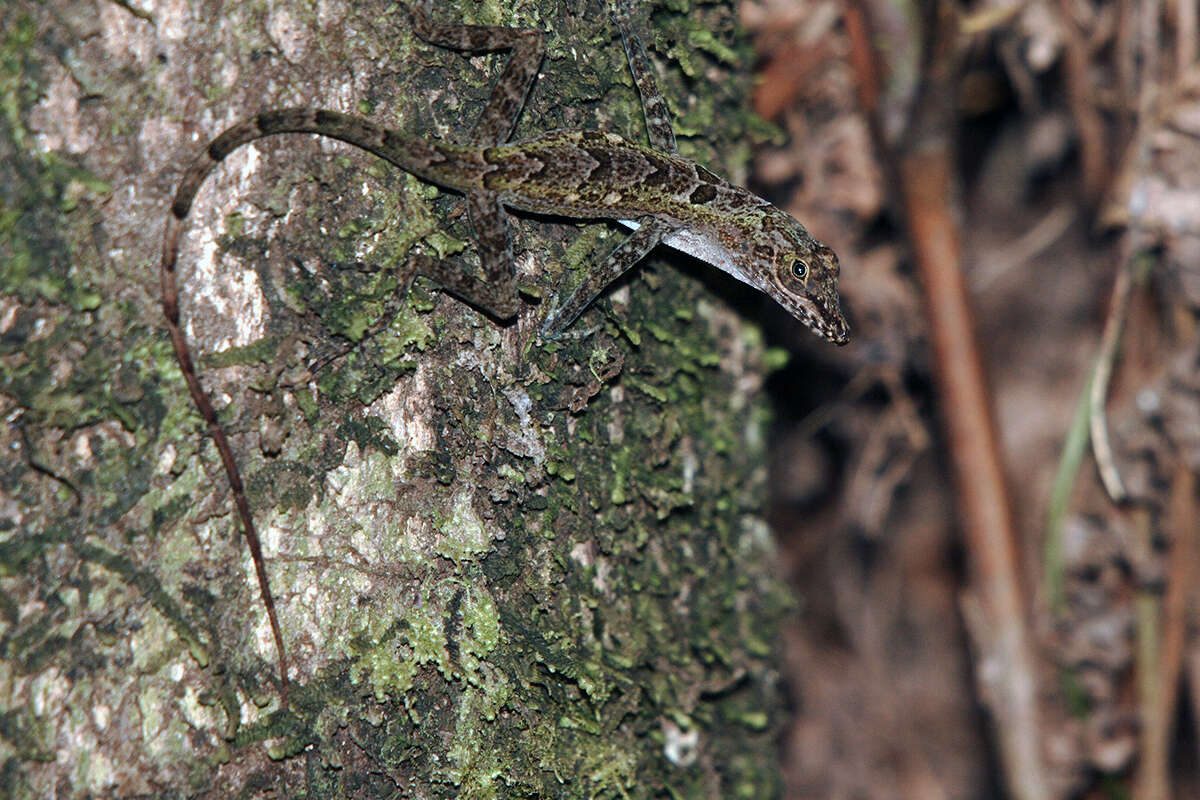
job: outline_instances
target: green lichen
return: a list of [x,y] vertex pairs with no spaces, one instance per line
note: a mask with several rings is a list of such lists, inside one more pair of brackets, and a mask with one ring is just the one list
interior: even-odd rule
[[475,510],[469,493],[461,493],[455,497],[450,515],[436,527],[443,534],[437,549],[437,553],[457,563],[477,556],[489,550],[492,538]]
[[[0,531],[0,568],[45,614],[3,618],[13,630],[5,667],[96,674],[80,684],[92,697],[118,656],[138,665],[142,728],[144,768],[182,795],[213,790],[214,775],[237,775],[231,794],[277,774],[242,765],[307,753],[306,796],[360,795],[378,774],[402,774],[429,797],[578,797],[701,796],[715,780],[724,793],[771,795],[778,697],[771,681],[775,622],[790,606],[761,566],[772,558],[752,520],[762,500],[761,443],[745,443],[763,413],[719,367],[730,320],[699,300],[706,292],[667,265],[650,265],[629,278],[628,301],[592,307],[565,341],[544,344],[480,316],[422,285],[397,305],[398,268],[415,248],[470,265],[475,256],[458,200],[360,154],[331,159],[269,158],[217,239],[221,255],[256,270],[268,307],[263,333],[248,344],[202,357],[202,380],[219,397],[263,538],[294,664],[290,706],[283,710],[274,687],[274,652],[218,464],[160,327],[153,288],[152,261],[109,263],[89,235],[110,181],[39,162],[25,151],[23,176],[0,218],[19,243],[8,280],[21,303],[14,342],[0,353],[0,387],[26,409],[37,453],[50,457],[82,495],[80,510],[45,520],[43,532]],[[604,16],[578,18],[491,2],[464,9],[476,23],[536,25],[548,31],[548,57],[519,130],[593,123],[636,135],[643,124],[618,41]],[[341,42],[339,26],[311,25],[313,55],[361,46],[378,48],[390,66],[356,102],[362,110],[403,108],[410,129],[456,126],[479,110],[491,76],[478,63],[415,41],[401,18],[384,35],[353,24],[363,42]],[[716,99],[688,78],[732,59],[718,10],[663,3],[650,43],[670,99],[700,94],[680,127],[685,149],[707,162],[754,125],[729,105],[746,83],[731,79]],[[517,221],[516,243],[541,269],[522,282],[545,305],[619,239],[614,228]],[[19,23],[4,38],[0,77],[26,88],[4,106],[3,147],[20,147],[32,93],[26,56],[36,25]],[[666,718],[702,731],[715,762],[683,771],[664,761],[658,730]],[[31,507],[58,508],[46,498],[74,496],[65,485],[18,463],[3,486]],[[0,746],[17,742],[21,775],[35,775],[45,741],[40,718],[0,722]],[[226,22],[238,44],[221,55],[245,68],[245,52],[261,47],[269,4],[242,7]],[[75,787],[92,786],[110,773],[104,754],[76,762]],[[145,107],[114,101],[114,130],[138,131]],[[229,323],[201,310],[192,320],[201,339],[221,340]],[[302,374],[309,360],[349,343],[357,346],[318,371],[315,390]],[[88,467],[71,460],[70,435],[94,427]],[[225,97],[231,90],[201,76],[195,91]],[[748,340],[749,368],[761,368],[758,343]],[[310,24],[315,9],[292,8],[297,24]],[[152,258],[157,238],[149,235],[136,259]],[[49,369],[64,352],[72,369]],[[263,430],[280,429],[271,450]],[[178,108],[151,112],[177,120]]]

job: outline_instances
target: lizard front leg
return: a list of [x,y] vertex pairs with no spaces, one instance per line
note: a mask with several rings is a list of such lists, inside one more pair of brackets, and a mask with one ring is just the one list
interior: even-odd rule
[[581,283],[576,286],[567,300],[547,317],[542,327],[542,334],[548,338],[558,338],[596,298],[605,288],[638,263],[673,230],[670,225],[647,215],[637,221],[638,228],[613,249],[603,264],[588,271]]

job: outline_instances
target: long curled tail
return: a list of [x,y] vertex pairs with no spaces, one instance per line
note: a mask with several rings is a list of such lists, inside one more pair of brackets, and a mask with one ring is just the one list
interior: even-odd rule
[[281,698],[284,706],[288,703],[289,674],[287,656],[263,557],[260,538],[253,520],[241,475],[228,440],[207,392],[200,384],[187,339],[181,326],[176,270],[181,232],[195,197],[204,180],[223,159],[240,146],[268,135],[292,132],[310,132],[333,136],[372,151],[387,142],[387,132],[363,120],[341,114],[303,109],[288,109],[259,114],[228,129],[209,144],[203,153],[192,162],[182,178],[171,206],[164,237],[160,272],[163,309],[176,357],[192,400],[204,419],[222,461],[253,562],[262,600],[266,609],[278,656]]
[[187,339],[180,325],[179,301],[176,274],[180,238],[187,215],[204,180],[232,151],[255,140],[280,133],[310,133],[338,139],[379,156],[431,182],[462,191],[470,189],[478,177],[481,155],[478,149],[416,138],[382,127],[359,117],[320,109],[290,108],[262,112],[233,126],[211,141],[184,173],[172,202],[165,230],[160,271],[163,308],[175,353],[192,399],[207,424],[210,435],[220,454],[253,560],[261,594],[268,616],[278,654],[283,705],[287,706],[288,666],[280,627],[262,555],[261,542],[254,525],[241,476],[226,435],[209,397],[199,382]]
[[233,494],[247,544],[251,552],[262,599],[267,611],[278,655],[282,704],[286,707],[289,686],[287,657],[262,554],[261,542],[253,521],[240,473],[224,430],[219,421],[208,395],[199,382],[186,337],[179,321],[178,293],[175,275],[179,236],[182,228],[183,217],[177,214],[180,209],[186,214],[190,196],[183,206],[174,206],[166,228],[161,265],[162,305],[177,360],[186,382],[191,398],[207,424],[210,435],[220,455]]

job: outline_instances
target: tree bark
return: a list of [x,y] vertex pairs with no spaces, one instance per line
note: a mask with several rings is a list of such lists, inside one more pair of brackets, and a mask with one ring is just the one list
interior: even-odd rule
[[[763,521],[762,338],[718,297],[730,284],[675,257],[655,258],[580,319],[563,343],[542,343],[535,333],[558,292],[621,237],[612,225],[514,218],[519,271],[532,299],[515,324],[500,325],[423,284],[398,302],[393,268],[416,245],[470,262],[473,252],[460,200],[344,145],[305,136],[274,137],[241,149],[210,177],[194,208],[179,262],[185,316],[207,385],[231,434],[264,545],[293,671],[290,708],[280,709],[273,644],[219,460],[187,395],[160,318],[156,262],[169,199],[186,163],[224,127],[264,107],[309,105],[362,114],[395,128],[461,138],[478,113],[504,55],[467,58],[417,41],[395,3],[15,2],[3,12],[0,135],[0,403],[7,460],[0,468],[0,795],[15,797],[397,797],[767,797],[778,793],[778,621],[792,603],[773,572],[774,550]],[[641,114],[617,35],[598,3],[438,3],[434,14],[476,23],[536,26],[548,32],[548,53],[517,133],[583,125],[643,137]],[[641,17],[688,155],[717,168],[755,126],[739,104],[747,88],[745,49],[731,48],[732,14],[724,7],[675,12]],[[348,342],[355,348],[310,377],[306,365]],[[393,304],[400,310],[383,334],[362,336]]]

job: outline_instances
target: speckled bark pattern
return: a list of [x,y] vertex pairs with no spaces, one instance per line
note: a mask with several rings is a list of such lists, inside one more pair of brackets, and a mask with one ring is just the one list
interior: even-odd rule
[[[576,323],[585,334],[539,347],[534,315],[504,327],[421,283],[399,304],[396,267],[416,249],[479,268],[463,203],[371,157],[312,139],[255,143],[230,154],[197,194],[180,248],[181,320],[244,475],[293,663],[290,711],[278,709],[273,646],[220,462],[191,403],[162,325],[156,276],[164,209],[186,162],[208,138],[259,107],[323,106],[450,142],[467,142],[502,59],[466,58],[419,41],[393,3],[13,2],[0,32],[0,92],[13,103],[0,117],[0,442],[9,456],[0,467],[0,796],[37,797],[771,797],[779,791],[776,737],[784,705],[776,684],[777,624],[791,602],[772,575],[773,548],[762,521],[762,337],[703,283],[655,262]],[[515,136],[586,126],[640,138],[641,112],[618,40],[598,3],[464,3],[449,9],[468,22],[545,30],[547,58]],[[669,97],[694,92],[678,123],[681,150],[697,161],[733,170],[757,127],[736,105],[746,88],[744,49],[693,47],[705,37],[730,42],[731,12],[707,5],[688,14],[659,10],[645,39]],[[608,227],[513,218],[512,245],[522,291],[546,298],[573,284],[624,234]],[[309,379],[309,364],[351,341],[362,344]],[[368,341],[363,334],[393,310],[392,324]]]

